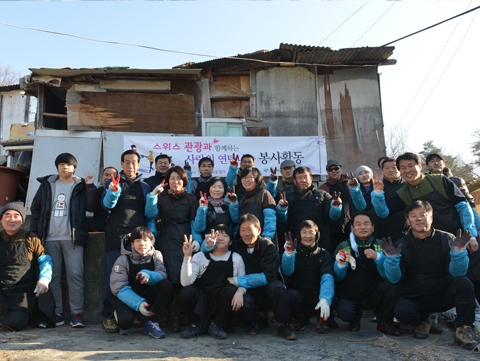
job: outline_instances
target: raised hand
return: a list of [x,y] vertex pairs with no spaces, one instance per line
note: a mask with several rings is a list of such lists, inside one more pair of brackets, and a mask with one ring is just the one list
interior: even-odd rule
[[193,253],[192,239],[192,235],[191,234],[188,239],[187,237],[188,236],[184,234],[184,242],[182,248],[183,253],[185,258],[191,258]]
[[334,191],[332,202],[332,205],[335,207],[339,207],[342,203],[342,199],[340,198],[341,194],[341,192],[338,192]]
[[238,198],[236,194],[235,193],[235,186],[231,187],[233,188],[228,188],[228,191],[227,196],[230,203],[235,204],[237,202]]
[[86,185],[87,184],[93,184],[94,182],[94,176],[92,175],[88,172],[86,173],[84,173],[84,177]]
[[277,172],[277,168],[276,167],[274,168],[270,168],[271,173],[270,178],[272,182],[274,182],[278,180],[278,177],[276,173]]
[[348,186],[353,189],[354,187],[355,189],[358,185],[358,181],[354,176],[353,172],[350,172],[350,175],[347,175],[348,181]]
[[284,247],[285,251],[287,255],[291,255],[296,252],[297,239],[296,238],[292,240],[292,237],[291,232],[287,232],[289,233],[284,233],[285,242]]
[[147,309],[150,305],[146,302],[145,301],[141,303],[139,307],[139,312],[143,315],[147,317],[150,317],[154,315],[155,314]]
[[139,280],[141,285],[147,284],[150,278],[149,274],[147,272],[141,271],[139,272],[138,272],[136,276],[136,280]]
[[164,191],[164,189],[168,184],[169,183],[165,183],[165,179],[163,180],[162,180],[161,184],[157,185],[154,190],[150,193],[153,197],[154,196],[158,195]]
[[119,188],[119,184],[121,177],[119,173],[115,179],[115,174],[112,174],[111,177],[111,182],[109,185],[109,189],[113,192],[118,192]]
[[389,257],[400,255],[401,251],[402,244],[400,244],[396,249],[390,237],[386,237],[388,238],[384,238],[380,241],[380,245],[384,253]]
[[185,164],[183,168],[184,168],[185,171],[191,171],[191,167],[188,161],[186,160],[185,159]]
[[206,245],[209,247],[213,247],[216,243],[216,239],[219,233],[219,232],[212,229],[210,234],[206,234]]
[[461,252],[465,250],[468,242],[470,241],[471,237],[471,233],[467,230],[462,233],[463,232],[460,228],[457,232],[456,236],[453,240],[449,240],[449,245],[450,247],[453,252]]
[[234,167],[238,167],[238,163],[239,157],[238,155],[235,155],[235,153],[233,153],[232,158],[230,162],[230,165]]
[[280,198],[278,203],[280,208],[284,209],[288,206],[288,202],[286,198],[286,192],[282,192],[280,195]]
[[199,206],[203,208],[207,208],[208,207],[208,203],[207,194],[200,191],[200,193]]
[[375,170],[373,180],[373,185],[374,191],[379,191],[379,192],[384,190],[383,175],[380,176],[380,178]]

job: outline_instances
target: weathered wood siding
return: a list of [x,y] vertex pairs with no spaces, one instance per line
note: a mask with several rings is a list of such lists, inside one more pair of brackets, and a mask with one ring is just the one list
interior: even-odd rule
[[327,150],[328,158],[333,158],[338,160],[342,163],[344,171],[353,171],[362,164],[369,166],[376,170],[378,158],[385,155],[385,146],[379,84],[378,80],[377,67],[335,70],[332,74],[318,74],[318,81],[323,132],[327,139]]
[[68,130],[99,130],[145,132],[161,133],[196,134],[196,124],[194,100],[194,95],[151,94],[147,93],[119,93],[77,92],[69,90],[66,98],[68,122]]
[[317,110],[315,94],[315,77],[313,73],[307,69],[301,67],[289,68],[284,68],[277,67],[264,70],[259,70],[256,75],[256,107],[257,117],[265,121],[270,123],[270,136],[298,136],[317,135],[318,131]]

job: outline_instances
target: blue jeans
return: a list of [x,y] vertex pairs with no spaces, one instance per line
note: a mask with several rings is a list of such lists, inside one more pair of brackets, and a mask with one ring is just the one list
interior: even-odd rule
[[113,251],[106,252],[104,262],[104,274],[103,297],[103,301],[101,314],[104,319],[113,319],[113,309],[111,304],[108,299],[108,295],[110,291],[110,277],[112,269],[116,261],[121,254],[120,250],[111,250]]

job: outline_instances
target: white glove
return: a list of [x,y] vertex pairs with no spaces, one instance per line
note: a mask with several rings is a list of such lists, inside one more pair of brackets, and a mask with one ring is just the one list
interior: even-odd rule
[[199,252],[200,248],[200,243],[198,241],[194,240],[192,242],[192,249],[194,253]]
[[316,306],[315,309],[316,310],[320,309],[320,318],[324,319],[322,320],[326,320],[329,318],[330,314],[330,306],[329,302],[325,299],[324,298],[320,298],[319,301]]
[[345,267],[347,262],[348,262],[350,255],[350,253],[349,252],[345,252],[342,248],[337,254],[335,257],[335,259],[338,263],[338,264],[341,268]]
[[139,282],[143,285],[148,283],[150,277],[148,273],[143,271],[137,272],[136,279],[141,281]]
[[144,301],[144,302],[141,303],[139,307],[139,312],[143,315],[147,317],[153,316],[153,312],[147,310],[147,307],[149,307],[149,304]]
[[238,278],[236,277],[230,277],[226,279],[228,280],[227,281],[231,284],[237,287],[239,286],[238,283]]
[[164,189],[162,185],[163,184],[159,184],[159,186],[158,184],[150,194],[152,196],[156,196],[161,193],[162,193]]
[[37,297],[47,292],[49,288],[49,281],[44,277],[43,277],[39,279],[34,290],[34,295],[35,293]]

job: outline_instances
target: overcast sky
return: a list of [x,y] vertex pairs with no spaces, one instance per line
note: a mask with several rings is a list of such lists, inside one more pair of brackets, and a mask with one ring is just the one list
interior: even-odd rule
[[[215,57],[238,55],[263,49],[276,50],[281,43],[327,46],[335,50],[352,47],[379,46],[478,6],[480,1],[413,1],[307,1],[285,2],[275,1],[221,2],[213,1],[191,2],[10,2],[0,1],[0,22],[28,28],[36,28],[101,40],[137,44],[190,54],[146,49],[127,45],[116,45],[14,27],[0,24],[0,63],[28,75],[28,68],[84,68],[114,66],[127,66],[133,68],[169,68],[187,62],[201,62],[212,58],[193,54],[211,55]],[[459,155],[466,161],[472,161],[470,145],[475,139],[472,134],[480,127],[478,112],[480,76],[477,63],[480,58],[480,18],[478,10],[394,44],[395,50],[391,58],[398,60],[396,65],[379,67],[384,124],[387,130],[399,124],[409,131],[409,145],[412,151],[422,151],[422,143],[431,140],[450,154]]]

